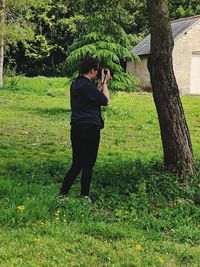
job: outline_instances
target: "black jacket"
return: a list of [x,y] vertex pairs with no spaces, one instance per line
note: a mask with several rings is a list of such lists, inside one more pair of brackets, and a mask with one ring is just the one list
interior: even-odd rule
[[89,79],[83,76],[78,76],[80,77],[76,78],[74,82],[72,82],[70,89],[70,96],[71,112],[72,110],[71,117],[71,124],[81,124],[85,123],[90,124],[96,124],[101,130],[104,126],[104,123],[101,114],[101,106],[105,106],[108,104],[108,100],[106,96],[95,87]]

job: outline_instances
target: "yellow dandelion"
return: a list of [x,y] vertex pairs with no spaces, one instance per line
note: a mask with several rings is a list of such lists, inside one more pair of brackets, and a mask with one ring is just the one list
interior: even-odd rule
[[41,240],[39,237],[39,236],[34,239],[38,244]]
[[55,217],[59,217],[60,215],[59,214],[55,214]]
[[59,217],[60,215],[59,211],[58,211],[57,212],[56,211],[54,215],[56,216],[54,217]]
[[44,222],[40,220],[37,222],[37,224],[42,225],[44,225]]
[[163,264],[165,263],[165,260],[161,259],[160,258],[160,263]]
[[23,213],[23,212],[25,208],[25,206],[21,205],[17,207],[18,211],[22,213]]
[[136,244],[134,248],[135,251],[140,252],[142,251],[142,246],[140,244]]

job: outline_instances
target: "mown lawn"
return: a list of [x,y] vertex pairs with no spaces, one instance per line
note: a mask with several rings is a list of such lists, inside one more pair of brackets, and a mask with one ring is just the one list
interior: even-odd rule
[[176,177],[169,173],[164,172],[162,164],[162,149],[156,112],[151,94],[141,93],[126,93],[122,92],[112,93],[112,98],[110,106],[103,109],[106,127],[102,131],[102,136],[98,159],[95,167],[91,189],[92,205],[83,203],[79,198],[80,184],[79,177],[71,190],[69,199],[61,204],[57,200],[57,194],[63,177],[71,162],[71,151],[69,135],[69,120],[70,116],[69,95],[69,81],[64,78],[13,78],[6,81],[5,88],[0,91],[0,177],[0,266],[10,267],[15,266],[87,266],[170,266],[200,266],[200,137],[200,97],[184,96],[182,100],[191,134],[197,167],[197,173],[193,178],[185,176],[179,183]]

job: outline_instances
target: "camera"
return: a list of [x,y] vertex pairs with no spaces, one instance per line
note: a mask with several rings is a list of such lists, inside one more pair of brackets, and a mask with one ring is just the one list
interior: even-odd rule
[[104,70],[104,75],[107,75],[108,71],[107,69],[99,68],[98,71],[97,78],[100,79],[101,79],[102,74],[102,70]]

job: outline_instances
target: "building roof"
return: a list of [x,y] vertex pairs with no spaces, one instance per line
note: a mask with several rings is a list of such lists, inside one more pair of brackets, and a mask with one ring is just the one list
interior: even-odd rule
[[[200,20],[200,16],[193,16],[195,17],[191,17],[177,20],[171,22],[172,30],[172,34],[175,41],[179,36],[188,31],[191,26],[199,20]],[[146,55],[150,54],[150,37],[151,39],[150,33],[147,37],[131,50],[133,52],[138,55]]]

